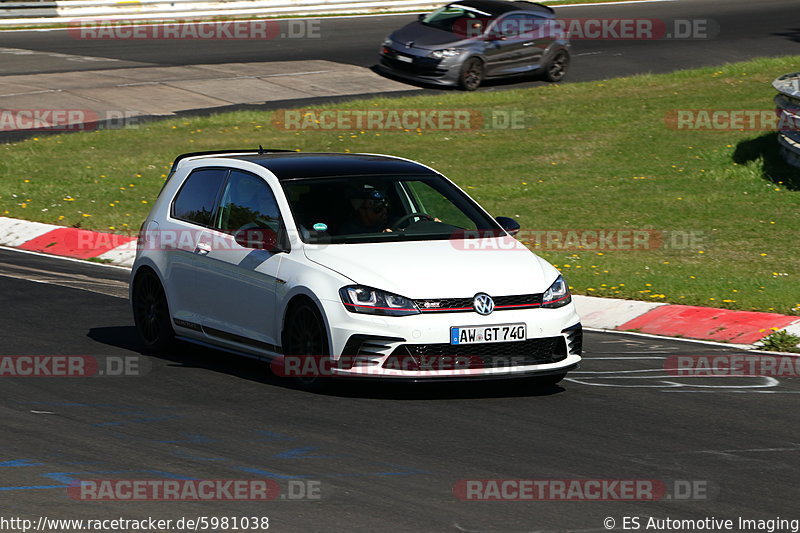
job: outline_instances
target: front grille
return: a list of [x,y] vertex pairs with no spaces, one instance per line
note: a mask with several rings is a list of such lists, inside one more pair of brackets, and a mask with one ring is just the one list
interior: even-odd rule
[[566,344],[563,336],[532,339],[520,342],[491,343],[466,345],[436,344],[404,344],[396,348],[383,364],[384,368],[403,370],[444,370],[505,367],[523,365],[555,363],[567,357]]
[[[432,312],[464,312],[473,311],[473,298],[442,298],[438,299],[434,299],[414,300],[422,313]],[[542,292],[537,294],[494,296],[493,298],[495,305],[495,311],[519,309],[534,308],[541,306],[543,296]]]
[[383,54],[381,60],[384,65],[394,70],[412,73],[418,75],[435,77],[442,76],[448,71],[438,68],[440,61],[428,58],[413,56],[405,56],[412,57],[412,63],[401,61],[396,59],[397,55],[405,55],[392,51],[392,55]]

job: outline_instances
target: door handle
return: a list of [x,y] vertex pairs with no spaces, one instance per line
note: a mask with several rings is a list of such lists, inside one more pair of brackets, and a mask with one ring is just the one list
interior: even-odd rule
[[204,255],[208,254],[211,250],[211,245],[201,242],[197,244],[195,252],[196,253],[200,255]]
[[526,42],[522,44],[524,45],[522,46],[526,47],[531,46],[535,44],[534,42]]

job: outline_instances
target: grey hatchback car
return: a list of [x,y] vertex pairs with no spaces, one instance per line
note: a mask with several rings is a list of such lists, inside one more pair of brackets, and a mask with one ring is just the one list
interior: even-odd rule
[[438,85],[457,86],[465,90],[476,90],[485,79],[529,74],[539,76],[546,81],[557,82],[565,76],[570,60],[570,43],[552,8],[536,3],[520,0],[465,0],[448,4],[390,34],[383,43],[379,69],[397,77]]

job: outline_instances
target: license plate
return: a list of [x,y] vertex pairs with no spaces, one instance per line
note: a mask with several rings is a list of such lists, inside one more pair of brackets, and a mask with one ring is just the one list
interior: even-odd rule
[[403,62],[412,63],[414,58],[406,56],[398,54],[396,56],[397,61],[398,60]]
[[451,344],[455,345],[462,344],[470,344],[523,341],[527,339],[526,328],[526,324],[520,323],[518,324],[505,324],[486,326],[451,327],[450,332]]

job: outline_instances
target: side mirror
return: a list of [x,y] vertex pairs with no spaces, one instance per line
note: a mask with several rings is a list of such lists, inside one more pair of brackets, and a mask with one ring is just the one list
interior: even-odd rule
[[418,16],[418,20],[422,20],[428,15],[425,13],[420,13]]
[[235,240],[240,246],[253,249],[264,250],[270,252],[277,252],[282,251],[278,245],[278,241],[276,233],[270,229],[262,228],[255,228],[251,229],[246,229],[237,231],[234,236]]
[[502,216],[495,217],[495,221],[506,231],[511,235],[514,236],[520,231],[521,227],[519,223],[515,220],[511,218]]

